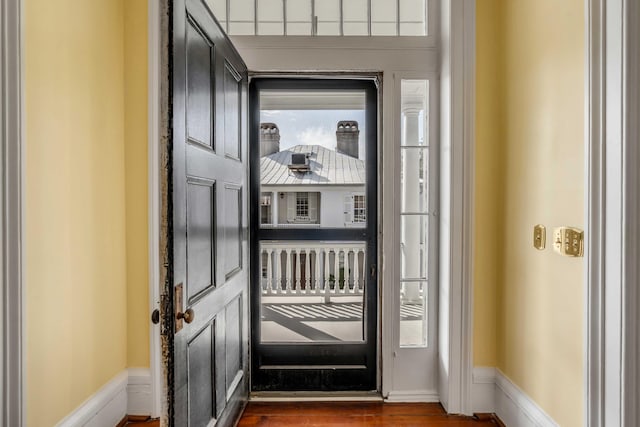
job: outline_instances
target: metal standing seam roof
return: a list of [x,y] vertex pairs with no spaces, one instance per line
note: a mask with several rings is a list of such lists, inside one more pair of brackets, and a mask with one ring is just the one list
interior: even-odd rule
[[[364,161],[326,148],[318,145],[297,145],[288,149],[262,157],[260,161],[261,177],[261,185],[364,185],[366,176]],[[292,153],[302,153],[307,154],[310,168],[310,172],[303,173],[290,170],[288,166],[291,162]]]

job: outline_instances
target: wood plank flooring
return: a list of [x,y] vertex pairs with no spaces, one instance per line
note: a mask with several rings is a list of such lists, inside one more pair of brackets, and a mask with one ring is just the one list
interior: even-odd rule
[[143,417],[129,416],[116,427],[159,427],[161,422],[157,419],[152,419],[148,417]]
[[279,427],[283,426],[344,427],[364,426],[423,427],[497,427],[503,425],[490,415],[474,417],[452,416],[447,415],[440,404],[415,404],[370,402],[276,402],[272,403],[256,402],[250,402],[246,408],[237,427]]
[[[373,402],[314,402],[268,403],[250,402],[247,407],[237,427],[279,427],[284,426],[325,427],[362,427],[366,426],[383,427],[505,427],[491,415],[482,415],[475,417],[447,416],[440,404],[404,404]],[[132,417],[120,425],[130,427],[159,427],[159,421],[150,419],[136,419]]]

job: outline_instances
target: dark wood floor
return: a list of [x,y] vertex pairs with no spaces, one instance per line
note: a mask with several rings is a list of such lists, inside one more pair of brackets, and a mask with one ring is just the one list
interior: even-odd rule
[[432,427],[497,427],[502,425],[490,415],[474,417],[448,416],[439,404],[410,404],[371,402],[299,402],[273,403],[249,402],[237,427],[278,427],[282,426],[347,427],[357,426]]
[[[329,427],[379,426],[404,427],[505,427],[490,415],[481,415],[474,417],[448,416],[439,404],[410,404],[367,402],[325,402],[261,403],[253,402],[248,404],[237,427],[278,427],[282,426]],[[136,427],[159,427],[159,420],[147,420],[134,417],[122,422],[119,426]]]
[[148,417],[143,417],[129,416],[116,427],[160,427],[160,421],[157,419],[151,419]]

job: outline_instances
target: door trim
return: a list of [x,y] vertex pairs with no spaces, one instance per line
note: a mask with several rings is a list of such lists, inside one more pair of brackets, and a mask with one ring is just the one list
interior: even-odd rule
[[640,201],[637,194],[640,183],[637,166],[640,162],[640,154],[637,143],[640,132],[637,121],[640,99],[640,54],[639,31],[636,24],[640,16],[640,9],[634,0],[585,0],[586,31],[585,144],[586,159],[585,172],[586,194],[585,215],[586,219],[585,312],[585,425],[592,427],[610,425],[633,426],[640,422],[640,415],[637,405],[640,392],[640,375],[638,349],[640,345],[639,313],[640,297],[636,288],[640,275],[636,261],[640,250],[637,220],[640,210]]
[[584,369],[585,383],[585,425],[591,427],[599,427],[603,425],[604,408],[603,395],[603,350],[602,346],[603,320],[601,315],[603,275],[604,251],[600,249],[605,236],[601,217],[603,202],[603,178],[600,169],[603,162],[604,137],[602,128],[604,124],[603,105],[603,69],[604,65],[603,50],[603,21],[602,0],[585,0],[587,27],[585,31],[586,49],[586,67],[585,90],[586,94],[585,119],[586,132],[585,139],[585,181],[586,195],[585,218],[586,227],[585,264],[585,365]]
[[[149,240],[148,244],[149,282],[149,315],[156,309],[160,310],[160,297],[162,285],[160,279],[160,153],[161,117],[160,113],[161,103],[160,87],[161,77],[161,4],[156,1],[148,1],[148,126],[148,230]],[[151,393],[150,400],[151,416],[155,418],[166,412],[166,399],[162,399],[162,368],[160,334],[160,326],[150,323],[149,338],[149,364]]]
[[0,402],[5,402],[1,409],[1,424],[5,425],[22,426],[25,420],[24,386],[24,307],[23,295],[24,291],[23,238],[24,234],[23,221],[24,206],[23,173],[24,130],[23,125],[24,112],[23,21],[21,0],[11,1],[0,4],[1,35],[1,66],[0,70],[1,82],[2,151],[1,151],[3,175],[2,180],[2,306],[0,306],[0,327],[2,338],[0,360],[2,367],[0,375],[2,383],[0,394]]
[[[449,112],[457,112],[454,116],[441,117],[441,125],[456,131],[453,149],[457,160],[445,179],[441,179],[441,188],[456,196],[457,214],[463,205],[472,208],[473,173],[465,173],[464,165],[474,166],[473,148],[474,142],[473,126],[475,106],[474,94],[475,76],[474,58],[475,44],[475,0],[443,0],[439,11],[441,34],[453,35],[453,38],[441,37],[435,48],[396,49],[391,53],[370,40],[339,40],[341,46],[339,60],[335,59],[336,39],[314,37],[235,37],[238,47],[253,70],[316,72],[319,61],[324,64],[324,71],[339,71],[347,69],[353,72],[380,69],[388,76],[397,71],[442,71],[441,80],[447,83],[446,89],[441,85],[441,102],[450,105]],[[460,403],[464,396],[470,396],[473,358],[472,337],[472,252],[463,257],[462,240],[469,246],[472,242],[472,224],[467,221],[468,227],[463,229],[464,221],[457,220],[460,226],[456,239],[451,236],[452,229],[441,229],[440,237],[447,235],[449,240],[457,243],[455,247],[441,247],[440,261],[450,276],[442,286],[448,292],[441,292],[439,306],[446,309],[446,325],[441,323],[438,335],[444,357],[440,359],[440,394],[450,412],[471,413],[470,398],[466,398],[466,410],[462,412]],[[382,117],[382,138],[392,138],[389,115],[390,111],[385,105]],[[388,394],[392,385],[387,374],[383,372],[382,394]],[[452,61],[471,67],[463,71],[458,67],[454,76],[449,71]],[[388,84],[383,86],[385,99],[389,100],[393,93]],[[449,67],[442,70],[439,57],[443,59]],[[472,219],[472,211],[466,211],[465,215]],[[447,299],[449,289],[456,291]],[[387,48],[394,43],[387,41]],[[447,224],[443,217],[440,224]],[[390,277],[387,272],[383,279]]]
[[473,241],[475,141],[475,50],[476,0],[444,0],[441,6],[441,91],[441,132],[440,239],[439,343],[439,385],[440,399],[447,412],[468,415],[473,414],[471,394],[473,363]]

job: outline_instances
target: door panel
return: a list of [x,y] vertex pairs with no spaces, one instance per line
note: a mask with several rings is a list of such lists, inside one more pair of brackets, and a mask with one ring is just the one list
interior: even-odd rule
[[225,217],[224,226],[224,244],[225,264],[224,268],[225,278],[229,278],[235,273],[241,270],[242,266],[241,228],[242,222],[242,211],[241,207],[242,199],[242,191],[241,187],[227,184],[224,190],[224,213]]
[[246,208],[241,197],[247,181],[247,164],[240,161],[242,152],[246,149],[246,109],[247,83],[246,66],[201,0],[175,0],[173,6],[172,105],[173,109],[172,192],[173,224],[173,273],[175,322],[173,375],[174,425],[195,427],[232,424],[248,394],[248,341],[247,318],[248,273],[243,262],[247,257]]
[[191,339],[187,345],[187,359],[189,376],[188,380],[189,384],[188,388],[189,414],[189,425],[206,425],[211,419],[215,417],[216,400],[215,391],[215,372],[212,370],[213,366],[209,361],[213,360],[215,354],[214,343],[214,339],[215,321],[213,321]]
[[214,249],[215,245],[215,184],[210,181],[200,179],[190,178],[187,185],[188,196],[187,203],[187,257],[187,294],[189,303],[193,303],[195,298],[211,289],[215,284],[215,253]]
[[212,121],[214,104],[213,100],[214,74],[213,70],[214,62],[214,46],[203,30],[198,27],[193,18],[189,18],[187,28],[187,49],[186,53],[187,59],[187,133],[189,140],[213,148]]

